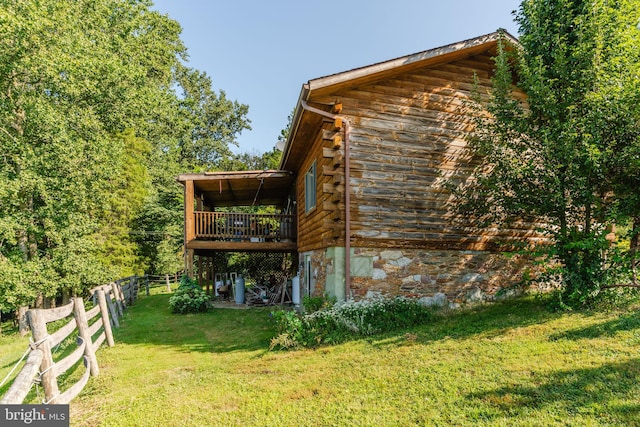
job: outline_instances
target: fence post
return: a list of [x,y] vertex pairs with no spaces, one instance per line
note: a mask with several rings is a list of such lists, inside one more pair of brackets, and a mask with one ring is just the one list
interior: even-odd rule
[[107,305],[111,314],[111,318],[114,327],[119,328],[120,324],[119,326],[118,315],[116,309],[112,300],[111,299],[111,292],[113,292],[113,286],[111,285],[107,285],[102,287],[103,291],[105,289],[109,289],[109,287],[111,287],[111,291],[106,290],[105,294]]
[[33,338],[36,348],[40,349],[43,353],[43,358],[40,367],[41,382],[43,386],[45,395],[45,403],[50,404],[55,404],[57,396],[60,394],[55,374],[53,370],[54,363],[52,358],[51,345],[49,341],[50,336],[47,331],[47,325],[42,315],[42,311],[38,309],[27,310],[27,317],[32,333]]
[[109,317],[108,308],[104,291],[103,289],[97,289],[95,293],[94,293],[97,297],[100,308],[101,315],[106,339],[109,347],[114,347],[114,342],[113,335],[111,327],[111,321]]
[[25,306],[21,306],[20,308],[19,306],[17,317],[18,315],[19,329],[19,333],[21,337],[25,336],[28,334],[29,330],[28,320],[26,314],[28,309],[29,308]]
[[112,289],[115,299],[117,310],[118,308],[119,317],[121,317],[124,315],[124,311],[121,293],[119,284],[116,282],[111,283]]
[[84,354],[89,358],[91,375],[94,376],[99,376],[99,369],[92,339],[90,334],[88,322],[85,311],[83,299],[79,297],[73,298],[74,302],[74,311],[73,311],[79,336],[85,341],[85,347]]
[[165,276],[167,288],[167,289],[170,293],[171,291],[170,283],[169,274],[166,274]]
[[139,289],[139,278],[137,275],[133,275],[131,279],[131,284],[132,288],[131,295],[131,302],[133,305],[133,302],[137,300],[137,297]]
[[150,296],[150,287],[149,276],[147,275],[145,275],[145,279],[146,293],[147,296]]

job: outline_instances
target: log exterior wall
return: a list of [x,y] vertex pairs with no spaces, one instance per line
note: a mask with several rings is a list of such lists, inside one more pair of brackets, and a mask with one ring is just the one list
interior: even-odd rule
[[[452,197],[445,185],[467,179],[477,164],[466,149],[468,135],[473,129],[476,113],[470,104],[475,89],[485,100],[489,92],[494,64],[490,51],[455,61],[411,70],[394,76],[356,86],[342,85],[332,92],[324,90],[311,93],[307,103],[318,106],[340,105],[340,115],[349,121],[351,220],[350,297],[358,299],[377,294],[443,298],[450,303],[493,300],[514,293],[513,286],[522,282],[523,274],[535,274],[530,261],[521,256],[506,256],[497,250],[510,247],[509,243],[536,242],[540,237],[535,231],[536,225],[522,221],[507,228],[480,228],[453,213],[450,204]],[[298,172],[295,192],[298,196],[299,252],[311,253],[316,295],[329,294],[341,299],[345,297],[345,219],[344,128],[325,118],[313,138],[307,142],[311,148]],[[305,212],[305,174],[315,160],[317,167],[317,206],[310,212]],[[301,271],[303,284],[309,281]],[[304,135],[311,135],[307,127]]]
[[[535,236],[532,224],[522,223],[510,229],[480,229],[453,216],[448,206],[450,194],[444,187],[444,182],[452,178],[463,179],[468,176],[475,164],[465,150],[467,136],[473,128],[473,119],[468,103],[476,82],[480,94],[488,92],[493,62],[488,53],[453,62],[417,70],[382,81],[323,95],[309,101],[323,104],[342,103],[342,115],[350,119],[352,246],[357,247],[482,250],[510,241],[521,241]],[[325,124],[324,134],[318,133],[298,179],[297,193],[302,197],[298,204],[300,211],[300,251],[333,246],[344,246],[344,202],[343,168],[343,147],[333,150],[331,124]],[[318,163],[318,206],[323,210],[304,215],[304,173],[315,159]]]
[[[336,163],[340,157],[344,155],[344,148],[332,148],[333,141],[327,138],[327,132],[331,133],[333,122],[324,120],[314,139],[310,141],[311,147],[310,153],[302,164],[296,179],[296,186],[298,221],[298,252],[304,252],[328,246],[337,243],[341,239],[344,243],[344,186],[334,185],[335,177],[344,176],[344,165],[340,162]],[[315,161],[316,165],[316,207],[307,212],[305,204],[305,175]]]

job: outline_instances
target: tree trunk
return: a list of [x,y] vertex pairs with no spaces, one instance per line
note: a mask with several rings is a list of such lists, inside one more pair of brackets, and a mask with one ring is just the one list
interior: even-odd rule
[[26,336],[30,331],[30,330],[26,315],[28,308],[27,306],[21,306],[18,310],[17,315],[18,319],[19,331],[20,336]]
[[35,303],[35,308],[39,309],[43,309],[44,307],[44,298],[42,293],[38,293]]
[[637,275],[637,270],[636,272],[638,262],[637,257],[638,250],[640,243],[640,217],[634,217],[633,222],[633,226],[632,235],[630,241],[630,249],[629,251],[631,259],[632,279],[634,285],[638,286]]
[[70,300],[71,290],[68,288],[66,288],[62,290],[62,305],[66,305]]

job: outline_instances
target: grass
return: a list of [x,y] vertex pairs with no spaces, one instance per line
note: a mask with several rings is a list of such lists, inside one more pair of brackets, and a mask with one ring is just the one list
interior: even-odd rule
[[25,353],[29,345],[29,335],[21,338],[18,334],[17,328],[8,322],[2,325],[3,334],[0,334],[0,383],[7,378],[6,382],[0,386],[0,396],[3,396],[10,387],[13,380],[18,374],[22,365],[18,366],[11,375],[7,377],[16,364]]
[[116,333],[116,346],[98,350],[101,376],[92,378],[82,394],[71,403],[71,426],[145,426],[168,425],[193,426],[277,426],[302,425],[353,426],[443,425],[476,426],[640,426],[640,316],[637,311],[569,313],[551,313],[540,299],[525,298],[440,315],[429,325],[315,350],[272,352],[266,351],[274,331],[267,309],[238,310],[218,309],[211,313],[192,315],[171,315],[168,308],[168,294],[143,297],[129,310]]

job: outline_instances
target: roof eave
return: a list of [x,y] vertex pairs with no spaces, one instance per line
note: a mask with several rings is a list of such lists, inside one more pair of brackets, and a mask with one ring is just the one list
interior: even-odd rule
[[515,45],[519,45],[518,39],[502,28],[494,32],[474,38],[440,47],[355,69],[311,80],[302,86],[292,120],[291,127],[284,149],[279,169],[285,169],[290,156],[292,144],[303,115],[302,101],[308,101],[312,91],[328,88],[354,80],[371,76],[409,65],[427,61],[431,59],[447,55],[456,52],[473,49],[487,44],[496,42],[502,37]]
[[413,64],[419,62],[423,62],[433,58],[441,57],[453,53],[468,50],[498,41],[502,36],[513,43],[518,44],[517,38],[513,36],[505,30],[502,29],[495,32],[474,38],[440,47],[416,53],[390,60],[319,78],[310,80],[307,86],[309,92],[323,88],[366,77]]

